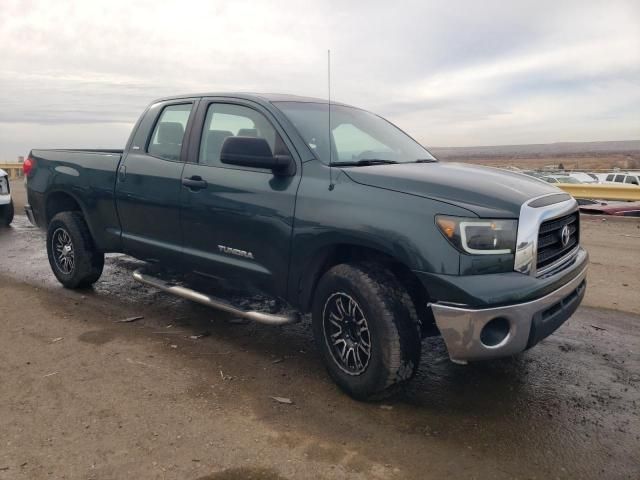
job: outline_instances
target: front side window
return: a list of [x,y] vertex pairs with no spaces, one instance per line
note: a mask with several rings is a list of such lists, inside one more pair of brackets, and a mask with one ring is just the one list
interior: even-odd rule
[[[394,125],[380,117],[369,112],[352,107],[332,104],[330,112],[327,104],[310,102],[275,102],[276,106],[289,118],[310,148],[323,163],[338,162],[383,161],[387,162],[408,163],[420,160],[435,161],[434,157],[423,147]],[[329,127],[329,116],[332,123]]]
[[630,175],[626,177],[625,182],[626,183],[628,184],[639,185],[638,179],[639,178],[631,175]]
[[172,105],[166,106],[163,110],[155,127],[147,150],[149,154],[163,159],[175,161],[179,160],[185,131],[192,108],[192,104],[188,104]]
[[199,159],[199,164],[218,166],[224,165],[220,162],[220,154],[225,140],[229,137],[238,136],[264,138],[270,147],[273,154],[284,154],[289,153],[276,130],[263,114],[251,108],[239,105],[215,103],[208,106],[201,141]]
[[610,174],[606,177],[606,181],[613,181],[615,176],[616,175]]

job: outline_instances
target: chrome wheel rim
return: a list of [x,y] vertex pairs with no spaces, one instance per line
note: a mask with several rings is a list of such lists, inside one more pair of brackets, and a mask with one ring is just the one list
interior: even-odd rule
[[60,272],[67,275],[73,272],[75,264],[75,256],[73,243],[70,236],[66,230],[62,228],[57,228],[52,235],[52,247],[53,255],[56,266]]
[[371,337],[366,317],[357,302],[350,296],[343,292],[338,292],[331,295],[325,303],[323,310],[323,327],[326,344],[335,362],[341,370],[350,375],[360,375],[367,369],[371,356]]

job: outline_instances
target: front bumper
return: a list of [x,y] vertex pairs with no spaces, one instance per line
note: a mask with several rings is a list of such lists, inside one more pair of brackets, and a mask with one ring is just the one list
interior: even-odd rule
[[11,195],[10,193],[8,194],[0,194],[0,206],[7,205],[10,203],[11,203]]
[[[540,298],[522,303],[479,309],[461,308],[438,303],[430,304],[438,327],[446,344],[451,360],[460,364],[469,361],[504,357],[519,353],[531,347],[554,331],[575,312],[582,300],[586,290],[587,263],[586,258],[580,271],[566,283],[554,291]],[[487,330],[495,328],[495,335]]]

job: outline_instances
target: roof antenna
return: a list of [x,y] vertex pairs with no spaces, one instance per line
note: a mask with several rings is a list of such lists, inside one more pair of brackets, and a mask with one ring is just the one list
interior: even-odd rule
[[332,139],[331,128],[331,65],[330,48],[327,52],[327,58],[328,100],[328,137],[329,159],[329,173],[330,179],[329,190],[332,191],[335,186],[333,182],[332,171],[332,144],[331,137]]

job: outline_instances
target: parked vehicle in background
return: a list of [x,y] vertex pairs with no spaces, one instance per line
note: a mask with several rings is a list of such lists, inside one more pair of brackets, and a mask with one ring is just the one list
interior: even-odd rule
[[[568,174],[568,176],[577,180],[581,183],[590,184],[594,184],[598,183],[598,179],[594,175],[582,172],[572,172]],[[562,183],[570,183],[568,182],[559,182]]]
[[101,277],[106,252],[122,252],[145,261],[199,276],[205,283],[215,277],[230,284],[251,285],[284,307],[277,311],[253,311],[145,270],[135,271],[134,278],[143,283],[265,324],[278,325],[299,321],[301,314],[311,313],[314,341],[332,379],[349,394],[363,400],[413,377],[420,363],[423,336],[442,335],[452,361],[461,363],[515,355],[537,344],[564,323],[577,309],[586,291],[587,252],[580,245],[580,219],[577,201],[557,188],[520,174],[480,166],[438,162],[427,150],[401,130],[377,115],[343,104],[328,104],[325,100],[282,95],[210,94],[167,98],[151,103],[138,121],[124,150],[32,150],[25,162],[29,219],[47,231],[46,248],[53,273],[66,288],[89,287]]
[[618,172],[616,173],[607,174],[603,183],[612,184],[619,184],[640,186],[640,174],[632,173],[624,173]]
[[540,179],[546,175],[544,174],[534,170],[523,170],[519,172],[519,173],[532,177]]
[[568,175],[547,175],[540,178],[549,183],[556,184],[560,183],[569,184],[577,184],[584,183],[579,180],[575,178]]
[[609,201],[595,200],[577,199],[579,206],[580,212],[585,214],[606,215],[640,217],[640,202]]
[[14,205],[11,196],[9,178],[9,174],[0,168],[0,227],[7,227],[12,223],[14,215]]

